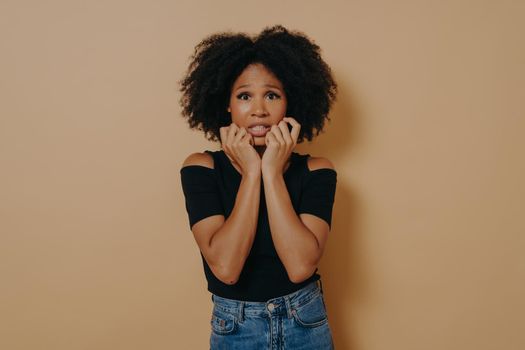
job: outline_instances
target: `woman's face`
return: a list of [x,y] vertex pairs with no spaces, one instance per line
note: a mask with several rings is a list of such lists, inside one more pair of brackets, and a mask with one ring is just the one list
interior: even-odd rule
[[255,63],[248,66],[235,81],[232,88],[228,110],[231,114],[232,123],[235,123],[239,127],[244,127],[253,137],[255,146],[265,145],[265,136],[272,125],[277,125],[285,116],[287,105],[287,101],[282,84],[265,66],[259,63]]

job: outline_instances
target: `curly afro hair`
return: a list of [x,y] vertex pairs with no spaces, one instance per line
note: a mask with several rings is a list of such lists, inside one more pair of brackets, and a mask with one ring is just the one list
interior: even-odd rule
[[253,63],[261,63],[281,81],[288,101],[286,115],[291,116],[301,124],[301,128],[297,143],[302,143],[304,138],[310,141],[322,131],[330,109],[336,98],[337,85],[332,76],[330,67],[324,62],[320,55],[320,48],[302,32],[288,30],[281,25],[264,28],[260,34],[253,38],[243,33],[222,32],[210,35],[199,43],[196,47],[186,74],[180,82],[182,114],[188,121],[190,128],[204,131],[206,138],[211,141],[220,141],[220,127],[231,125],[231,116],[227,111],[232,85],[247,66]]

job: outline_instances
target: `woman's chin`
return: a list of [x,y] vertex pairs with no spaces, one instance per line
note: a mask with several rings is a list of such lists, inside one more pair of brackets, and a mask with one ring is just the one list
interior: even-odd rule
[[265,137],[254,137],[254,146],[266,146]]

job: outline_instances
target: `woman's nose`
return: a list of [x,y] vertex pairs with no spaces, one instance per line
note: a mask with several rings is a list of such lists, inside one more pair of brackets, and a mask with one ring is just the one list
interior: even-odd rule
[[268,115],[268,114],[264,101],[258,100],[257,100],[255,102],[254,100],[253,113],[251,114],[259,116],[264,116]]

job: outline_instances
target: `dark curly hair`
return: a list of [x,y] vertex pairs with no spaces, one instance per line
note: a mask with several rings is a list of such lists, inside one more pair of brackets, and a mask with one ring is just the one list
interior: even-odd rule
[[320,55],[320,48],[302,32],[288,30],[281,25],[264,28],[260,34],[253,38],[243,33],[222,32],[210,35],[196,46],[186,75],[180,82],[182,95],[179,102],[183,108],[182,115],[187,119],[191,129],[196,128],[203,131],[209,141],[220,141],[220,127],[231,125],[231,116],[227,111],[232,85],[247,66],[253,63],[261,63],[281,81],[288,101],[286,115],[295,118],[302,126],[296,143],[302,143],[304,138],[311,141],[315,133],[315,137],[322,131],[330,109],[336,98],[337,85],[332,76],[330,67],[324,62]]

